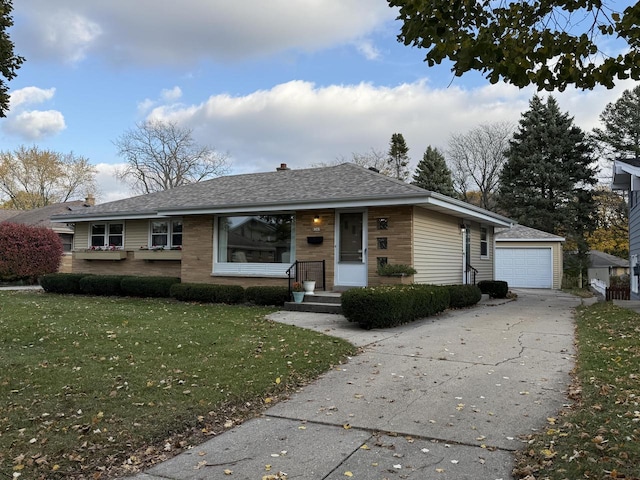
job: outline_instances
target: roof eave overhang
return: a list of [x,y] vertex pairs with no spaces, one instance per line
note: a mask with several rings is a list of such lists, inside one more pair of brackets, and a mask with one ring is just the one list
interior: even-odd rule
[[567,240],[563,237],[549,238],[499,238],[496,237],[495,241],[498,242],[564,242]]
[[68,215],[52,216],[50,221],[58,223],[69,223],[101,221],[124,220],[135,220],[156,218],[164,216],[155,212],[142,212],[138,213],[134,212],[127,212],[109,213],[77,215]]

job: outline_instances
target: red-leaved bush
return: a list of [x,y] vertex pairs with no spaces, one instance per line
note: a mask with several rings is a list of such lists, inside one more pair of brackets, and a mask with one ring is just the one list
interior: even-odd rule
[[21,224],[9,223],[0,223],[0,280],[10,281],[17,280],[28,280],[34,283],[40,275],[56,272],[59,267],[63,251],[62,243],[58,235],[51,230],[43,227],[35,227]]

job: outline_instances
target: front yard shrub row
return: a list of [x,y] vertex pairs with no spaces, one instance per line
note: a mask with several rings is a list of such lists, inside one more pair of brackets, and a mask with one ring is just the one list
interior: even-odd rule
[[104,296],[118,296],[175,298],[182,301],[235,304],[248,302],[258,305],[283,305],[288,299],[288,287],[270,286],[259,286],[249,287],[245,290],[242,286],[234,285],[228,285],[180,283],[180,278],[174,277],[97,275],[74,273],[54,273],[40,277],[40,284],[44,290],[50,293],[69,294],[86,294]]
[[478,286],[483,294],[488,294],[492,298],[506,298],[508,291],[508,283],[505,281],[497,281],[486,280],[478,282]]
[[342,293],[342,311],[348,321],[358,323],[361,327],[366,329],[391,327],[406,323],[444,311],[449,306],[450,300],[448,288],[443,286],[421,285],[408,285],[404,286],[388,286],[369,288],[352,289]]
[[480,301],[482,293],[477,285],[452,285],[448,286],[418,285],[414,284],[354,289],[342,293],[342,312],[350,322],[355,322],[365,329],[378,328],[386,328],[395,326],[439,313],[449,308],[465,308],[474,305]]

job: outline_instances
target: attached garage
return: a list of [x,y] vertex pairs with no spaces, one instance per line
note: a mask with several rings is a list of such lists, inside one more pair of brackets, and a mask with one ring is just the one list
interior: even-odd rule
[[539,288],[560,289],[562,278],[562,244],[564,238],[541,231],[520,225],[516,225],[509,229],[504,229],[496,232],[495,269],[495,279],[506,281],[510,287],[521,288]]

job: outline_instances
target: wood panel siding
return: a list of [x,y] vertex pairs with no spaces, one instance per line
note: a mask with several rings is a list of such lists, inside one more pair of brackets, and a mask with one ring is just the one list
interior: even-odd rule
[[453,217],[417,207],[414,207],[413,238],[413,264],[418,273],[414,277],[415,283],[448,284],[461,284],[463,275],[462,266],[463,261],[462,254],[462,246],[463,238],[460,228],[460,221]]
[[[296,233],[295,258],[290,259],[292,264],[294,260],[305,261],[318,261],[325,260],[326,276],[326,290],[332,290],[335,276],[335,266],[334,262],[335,248],[335,210],[311,210],[313,211],[298,212],[296,215],[296,224],[295,231]],[[316,244],[310,244],[307,237],[322,237],[322,243]],[[314,218],[318,215],[318,222],[314,224]]]
[[[375,286],[387,282],[377,275],[378,258],[383,257],[387,259],[387,263],[396,265],[400,264],[413,266],[413,208],[409,206],[400,206],[398,207],[369,207],[368,212],[368,237],[367,246],[368,258],[367,262],[368,272],[368,285]],[[388,227],[385,231],[378,229],[378,218],[384,218],[388,220]],[[379,249],[378,238],[385,238],[387,249]]]

